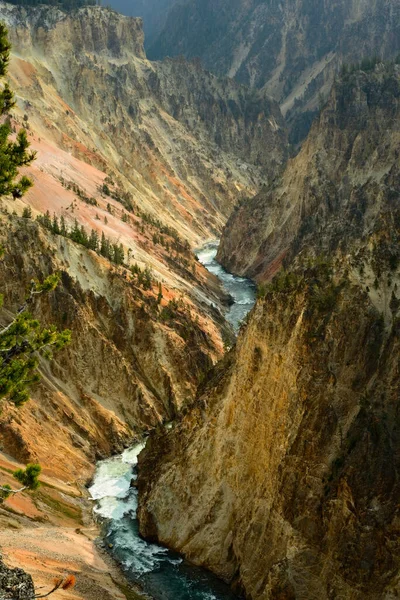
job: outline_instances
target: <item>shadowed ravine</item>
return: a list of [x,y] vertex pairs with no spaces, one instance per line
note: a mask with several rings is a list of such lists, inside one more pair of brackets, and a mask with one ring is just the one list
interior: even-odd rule
[[[106,543],[110,545],[114,557],[122,566],[128,576],[156,600],[233,600],[237,598],[226,585],[210,573],[186,562],[177,554],[155,544],[148,543],[139,536],[138,523],[136,518],[137,502],[137,489],[131,486],[131,481],[136,478],[135,470],[138,455],[146,444],[142,443],[126,451],[121,455],[99,462],[90,494],[96,501],[95,513],[105,519]],[[209,243],[197,252],[198,259],[207,269],[218,277],[234,301],[226,317],[237,332],[241,322],[254,305],[255,297],[255,288],[251,281],[227,273],[216,261],[217,243]]]

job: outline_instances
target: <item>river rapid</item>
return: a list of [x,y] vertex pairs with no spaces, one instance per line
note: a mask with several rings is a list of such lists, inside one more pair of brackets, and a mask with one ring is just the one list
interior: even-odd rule
[[[89,491],[95,502],[94,512],[104,520],[105,540],[113,556],[122,567],[126,575],[154,600],[238,600],[226,585],[209,572],[201,568],[193,566],[177,554],[156,544],[149,543],[140,537],[138,522],[136,518],[137,504],[137,489],[130,484],[136,477],[138,455],[145,446],[144,442],[124,451],[121,455],[99,462],[93,482]],[[217,243],[210,243],[196,253],[200,262],[220,279],[225,289],[232,297],[234,302],[225,316],[237,332],[240,324],[255,302],[255,287],[249,280],[228,274],[216,261]]]
[[256,294],[256,288],[251,280],[233,275],[225,270],[216,260],[216,256],[218,248],[218,242],[214,241],[205,245],[196,252],[199,262],[203,264],[207,270],[217,276],[226,292],[230,294],[234,301],[225,315],[226,320],[232,325],[236,333],[237,333],[243,320],[255,304]]

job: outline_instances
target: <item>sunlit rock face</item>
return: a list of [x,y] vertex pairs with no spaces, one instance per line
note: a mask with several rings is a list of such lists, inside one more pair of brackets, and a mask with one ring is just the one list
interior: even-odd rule
[[236,210],[227,222],[217,257],[229,270],[255,278],[261,281],[271,278],[285,260],[289,261],[305,246],[312,244],[318,252],[328,254],[339,248],[348,249],[354,241],[366,235],[396,207],[396,187],[399,175],[400,67],[377,64],[370,72],[358,71],[345,75],[337,82],[322,113],[315,123],[299,154],[288,163],[283,175],[253,199]]
[[10,74],[18,96],[21,115],[27,115],[34,133],[118,178],[140,206],[179,231],[181,235],[196,243],[207,237],[216,237],[238,198],[251,196],[280,169],[286,158],[287,142],[284,124],[278,105],[263,92],[255,93],[229,79],[219,79],[203,70],[199,64],[177,59],[156,63],[146,60],[143,45],[142,21],[96,7],[88,7],[67,15],[50,6],[26,9],[2,3],[0,7],[0,15],[9,26],[14,55],[10,68]]
[[[5,450],[23,462],[38,459],[45,468],[68,480],[73,472],[86,477],[98,458],[119,450],[138,434],[170,418],[193,398],[198,384],[209,367],[223,354],[222,330],[232,336],[223,320],[222,293],[217,281],[196,261],[192,249],[207,239],[218,237],[225,221],[239,197],[250,197],[286,162],[287,144],[284,122],[277,103],[261,92],[256,94],[228,79],[219,79],[203,70],[199,64],[177,59],[153,64],[145,58],[142,21],[95,6],[65,13],[52,6],[24,7],[0,3],[0,17],[8,26],[12,47],[9,75],[18,102],[12,116],[12,128],[27,127],[29,140],[38,155],[26,172],[35,184],[24,198],[15,202],[4,199],[0,208],[7,221],[1,224],[0,236],[6,251],[0,275],[9,284],[4,291],[6,310],[16,311],[32,276],[42,277],[59,270],[63,281],[51,299],[36,308],[39,319],[72,329],[74,341],[58,361],[43,366],[46,375],[18,420],[12,413],[3,414],[0,426]],[[69,229],[76,225],[123,246],[125,266],[152,269],[152,289],[143,290],[128,267],[117,268],[108,260],[20,216],[28,205],[34,218],[49,211],[50,217],[64,218]],[[186,247],[183,255],[176,250],[176,235]],[[161,314],[171,301],[175,311]],[[8,312],[0,316],[7,324]],[[159,284],[163,296],[158,302]]]
[[[281,180],[234,216],[224,234],[223,249],[236,248],[232,263],[260,278],[259,299],[239,337],[237,344],[202,386],[190,411],[170,430],[153,436],[139,460],[139,516],[142,534],[183,552],[192,560],[209,568],[250,599],[278,599],[341,598],[346,600],[395,598],[399,591],[400,548],[398,539],[399,397],[400,308],[399,195],[399,68],[378,65],[369,73],[357,72],[344,76],[333,91],[327,106],[311,131],[301,153],[288,166]],[[230,235],[239,236],[231,246]],[[263,284],[279,271],[269,285]]]

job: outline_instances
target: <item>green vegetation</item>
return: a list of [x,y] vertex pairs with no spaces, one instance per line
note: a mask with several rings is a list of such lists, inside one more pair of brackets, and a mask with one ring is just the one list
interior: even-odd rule
[[145,290],[149,290],[152,288],[153,278],[152,272],[150,268],[146,266],[144,270],[141,270],[139,266],[136,263],[130,267],[132,276],[137,279],[136,280],[137,285]]
[[[5,399],[21,407],[29,398],[29,388],[39,380],[38,369],[40,355],[49,358],[53,349],[58,350],[65,346],[70,340],[70,331],[58,332],[55,326],[41,327],[39,321],[33,318],[28,309],[38,295],[55,289],[60,277],[56,274],[48,277],[42,283],[32,282],[30,291],[24,303],[13,320],[0,331],[0,399]],[[1,296],[0,300],[1,304],[3,300]]]
[[118,266],[124,264],[124,252],[122,244],[111,242],[103,233],[100,240],[97,230],[91,230],[89,235],[84,227],[79,225],[76,219],[74,225],[71,229],[67,228],[63,215],[59,220],[54,213],[52,218],[48,210],[44,215],[39,215],[36,220],[44,227],[54,234],[63,236],[85,247],[94,251],[98,254],[106,258]]
[[305,315],[316,328],[309,332],[310,339],[322,336],[327,322],[338,301],[340,293],[347,281],[344,277],[335,277],[332,262],[322,256],[312,259],[307,259],[293,271],[289,272],[283,269],[277,274],[269,284],[259,284],[257,291],[257,297],[271,301],[278,296],[284,296],[285,304],[294,299],[300,294],[304,296],[306,307]]
[[0,503],[3,503],[10,495],[22,492],[22,491],[29,490],[35,491],[40,487],[40,483],[38,479],[41,472],[41,465],[29,463],[25,469],[18,469],[13,472],[13,477],[18,480],[22,487],[18,489],[12,489],[10,485],[7,484],[0,487]]
[[357,71],[361,70],[367,72],[373,71],[375,69],[376,65],[382,63],[382,59],[378,56],[371,57],[367,57],[363,58],[361,62],[351,64],[343,63],[341,69],[341,76],[344,77]]
[[[41,356],[49,358],[52,350],[62,349],[70,340],[70,331],[58,332],[54,326],[42,327],[29,311],[37,296],[55,289],[59,281],[59,274],[52,274],[42,281],[32,281],[25,301],[10,322],[0,330],[0,399],[10,402],[19,407],[29,399],[29,388],[39,381],[38,365]],[[11,132],[8,113],[15,104],[13,94],[6,82],[0,93],[0,115],[6,117],[6,122],[0,126],[0,196],[11,195],[15,198],[22,196],[33,183],[26,176],[19,177],[18,167],[29,165],[35,157],[35,153],[28,151],[29,143],[24,129],[20,130],[15,142],[8,140]],[[0,486],[0,498],[2,502],[11,495],[26,490],[36,490],[39,486],[40,465],[28,464],[26,468],[15,471],[13,475],[23,486],[15,491],[10,485]],[[10,46],[5,26],[0,23],[0,79],[6,75],[9,61]],[[24,217],[29,218],[32,213],[28,206],[24,211]],[[0,247],[0,257],[4,256],[4,248]],[[4,299],[0,293],[0,309]]]
[[[16,198],[20,198],[31,187],[32,183],[30,179],[25,176],[18,178],[18,168],[29,165],[35,157],[35,152],[28,151],[29,145],[25,128],[18,132],[15,142],[9,139],[11,132],[10,119],[6,117],[15,104],[14,96],[7,83],[4,83],[0,95],[0,116],[5,118],[5,122],[0,125],[0,196],[11,195]],[[0,79],[4,78],[7,72],[9,62],[10,46],[7,36],[7,30],[4,24],[0,23]]]
[[76,194],[78,198],[85,202],[86,204],[94,206],[98,206],[97,200],[93,197],[89,197],[77,184],[73,182],[69,182],[60,177],[60,181],[63,186],[68,190],[72,190]]

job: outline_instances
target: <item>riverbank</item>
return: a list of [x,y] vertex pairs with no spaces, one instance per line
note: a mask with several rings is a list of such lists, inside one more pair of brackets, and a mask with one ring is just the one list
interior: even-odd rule
[[224,290],[231,301],[226,311],[225,316],[226,319],[237,333],[245,317],[255,304],[256,296],[256,287],[251,280],[241,277],[236,276],[228,272],[217,262],[216,257],[218,249],[218,241],[216,240],[207,243],[196,251],[196,255],[200,263],[211,273],[218,278]]
[[95,511],[104,522],[105,544],[109,546],[113,557],[121,566],[133,586],[137,585],[155,600],[235,600],[236,596],[231,591],[228,586],[207,571],[189,563],[177,554],[156,544],[148,542],[140,537],[138,523],[136,518],[137,502],[137,489],[132,483],[136,477],[137,456],[144,447],[143,443],[124,451],[121,455],[104,460],[99,463],[89,491],[96,502]]
[[[109,545],[113,556],[123,569],[131,581],[136,583],[156,600],[235,600],[236,596],[232,592],[229,587],[209,572],[187,562],[183,557],[156,544],[145,541],[140,537],[139,526],[136,516],[138,501],[135,483],[138,457],[145,444],[141,443],[116,456],[99,463],[89,491],[96,502],[95,511],[104,521],[105,543]],[[232,304],[227,310],[226,318],[237,332],[243,320],[255,303],[255,286],[251,281],[228,274],[216,261],[217,243],[209,243],[196,252],[199,261],[215,276],[220,280],[226,292],[232,299]]]
[[[126,578],[116,563],[102,545],[99,526],[93,518],[93,504],[86,489],[81,482],[71,482],[67,484],[50,475],[46,475],[41,478],[43,484],[35,494],[25,493],[10,497],[0,508],[0,544],[2,557],[7,566],[21,568],[32,576],[37,591],[44,593],[51,589],[54,578],[70,572],[76,577],[76,586],[69,590],[57,592],[57,598],[67,600],[124,600],[147,600],[148,596],[141,594]],[[0,469],[2,484],[13,484],[10,471],[22,466],[6,455],[0,452]]]

